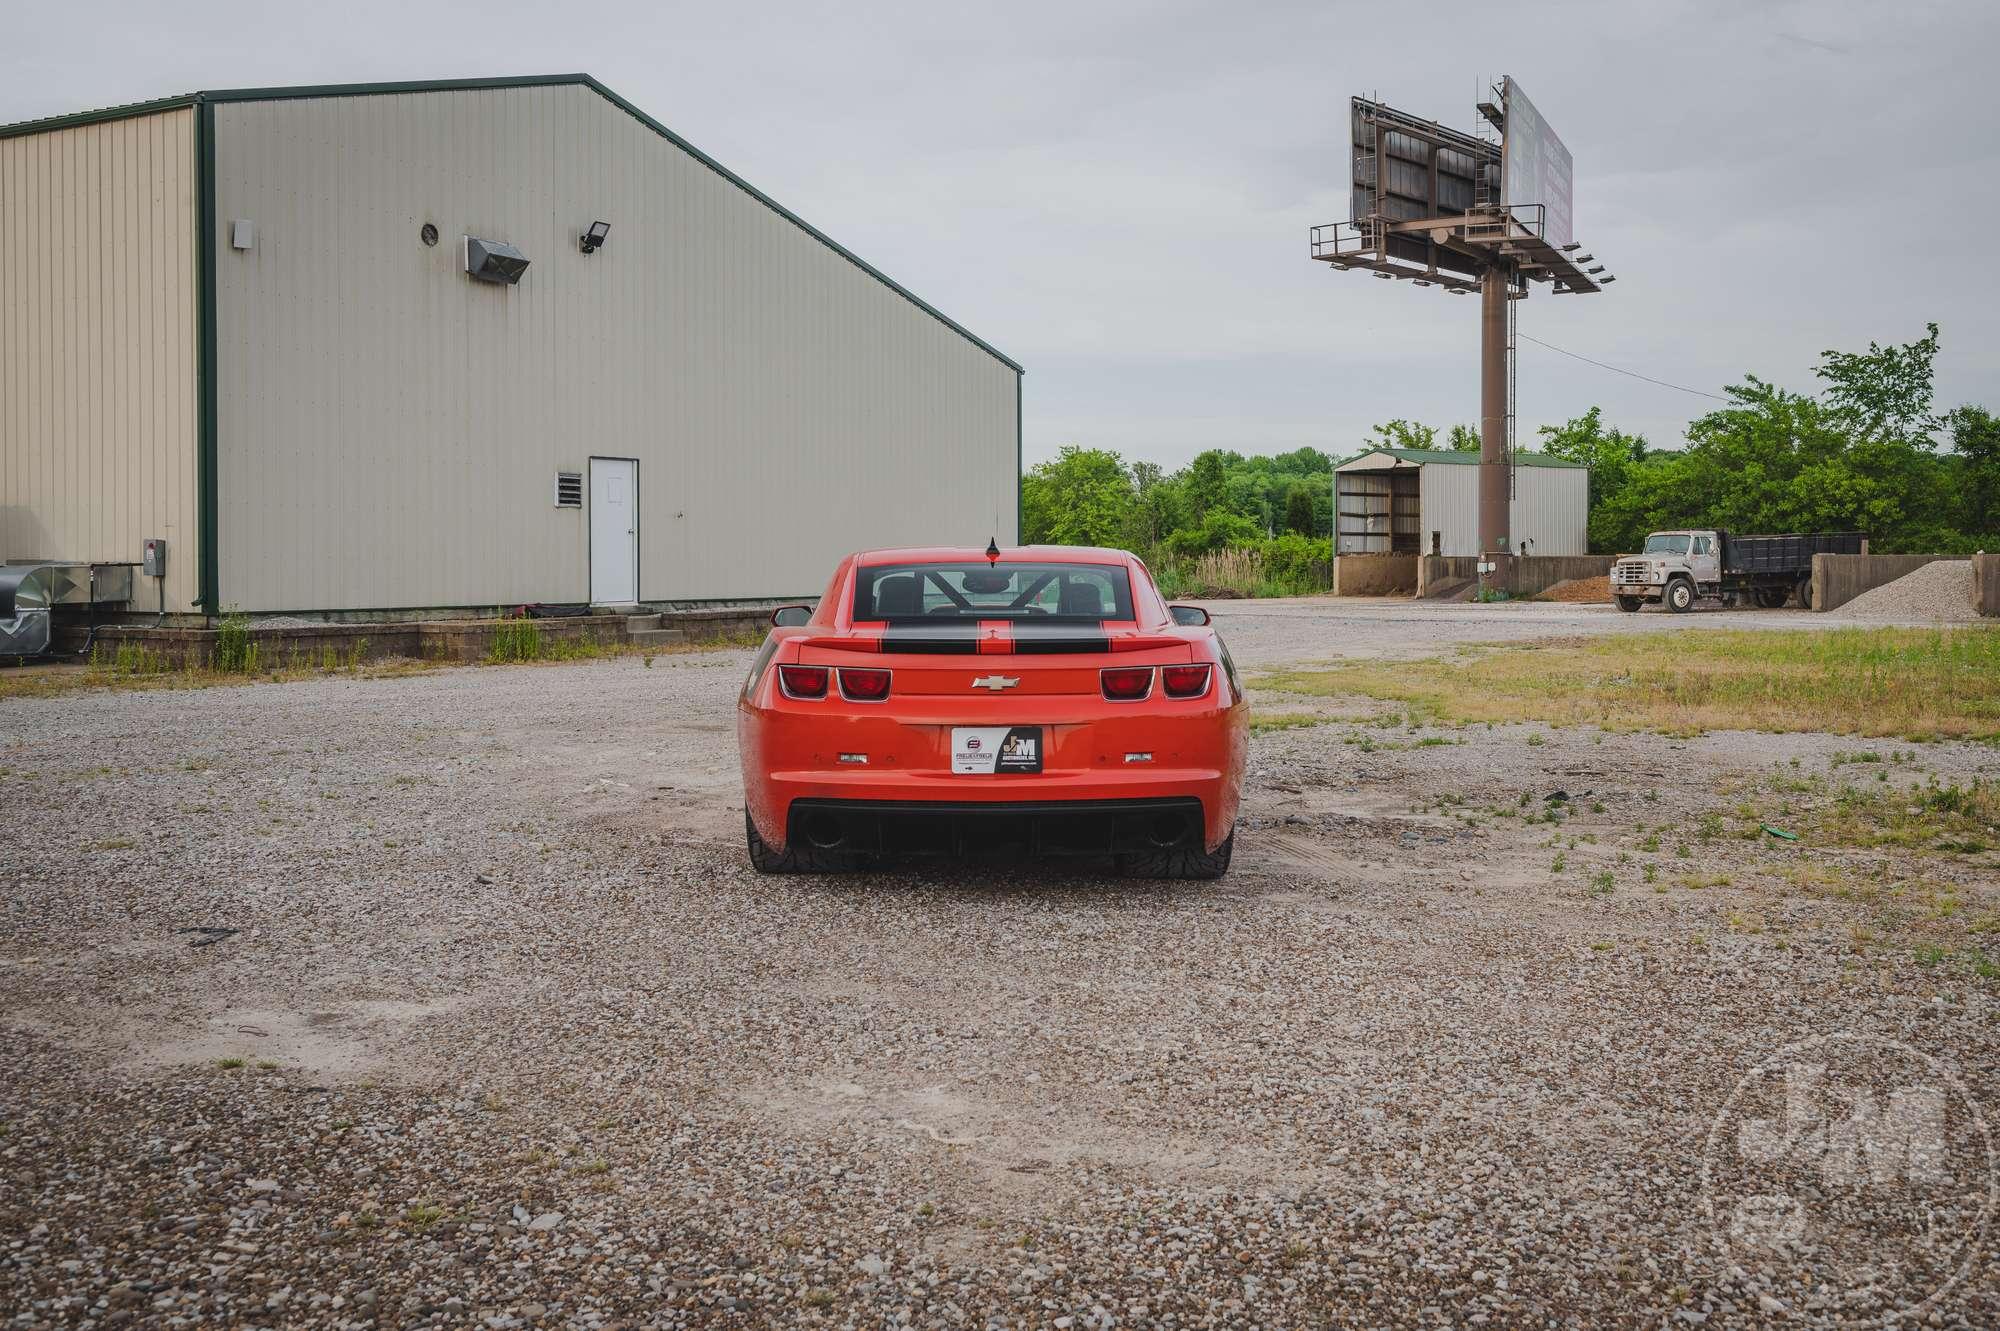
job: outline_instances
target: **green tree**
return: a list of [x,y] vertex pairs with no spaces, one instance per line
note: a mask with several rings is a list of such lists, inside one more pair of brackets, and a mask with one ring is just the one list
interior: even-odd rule
[[1971,539],[1974,546],[1991,550],[2000,547],[2000,502],[2000,418],[1981,408],[1965,405],[1948,414],[1952,450],[1958,473],[1952,491],[1959,499],[1958,529]]
[[1927,437],[1943,423],[1932,410],[1934,363],[1940,340],[1938,324],[1931,322],[1925,337],[1908,344],[1884,347],[1872,341],[1864,354],[1824,350],[1816,374],[1828,384],[1823,394],[1828,404],[1869,436],[1889,435],[1913,442],[1920,436]]
[[1132,480],[1117,452],[1068,445],[1060,449],[1056,459],[1035,465],[1023,478],[1021,503],[1022,533],[1024,542],[1087,545],[1119,545],[1129,538],[1136,502]]
[[1285,509],[1284,531],[1312,537],[1317,531],[1313,497],[1310,489],[1304,483],[1294,483],[1287,494]]
[[1447,437],[1447,447],[1454,451],[1478,453],[1482,447],[1482,442],[1479,430],[1474,426],[1467,424],[1455,424],[1450,427]]
[[1197,456],[1187,470],[1183,486],[1191,517],[1198,523],[1212,511],[1222,509],[1226,505],[1228,488],[1228,469],[1221,450],[1207,450]]
[[1369,447],[1380,447],[1410,449],[1430,449],[1436,446],[1437,430],[1432,427],[1398,418],[1385,423],[1375,425],[1372,429],[1375,438],[1369,442]]

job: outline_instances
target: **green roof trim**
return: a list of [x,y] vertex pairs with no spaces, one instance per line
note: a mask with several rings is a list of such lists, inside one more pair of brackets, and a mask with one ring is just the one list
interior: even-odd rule
[[[1335,466],[1344,466],[1373,454],[1387,455],[1417,465],[1441,464],[1458,465],[1478,465],[1481,460],[1480,453],[1458,450],[1379,447],[1367,448]],[[1531,452],[1515,452],[1514,459],[1515,465],[1552,468],[1588,469],[1588,464]]]
[[806,233],[1019,374],[1024,373],[1023,366],[937,309],[585,72],[475,79],[361,83],[210,90],[0,126],[0,139],[72,128],[206,104],[442,92],[478,91],[575,85],[589,88]]

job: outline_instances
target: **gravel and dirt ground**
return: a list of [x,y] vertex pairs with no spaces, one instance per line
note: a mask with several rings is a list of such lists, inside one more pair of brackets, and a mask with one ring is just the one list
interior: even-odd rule
[[[1992,852],[1919,865],[1899,846],[1830,849],[1739,830],[1738,802],[1797,803],[1858,771],[1887,790],[2000,777],[1993,747],[1734,734],[1685,739],[1523,725],[1436,731],[1355,699],[1330,723],[1257,734],[1236,867],[1220,883],[1168,885],[1033,869],[763,879],[744,860],[731,708],[747,651],[0,702],[3,923],[0,933],[0,1326],[1102,1326],[1829,1326],[1854,1312],[1927,1297],[1922,1325],[2000,1325],[2000,1272],[1987,1250],[1932,1246],[1930,1264],[1854,1268],[1824,1247],[1775,1265],[1723,1246],[1704,1161],[1745,1074],[1791,1044],[1849,1031],[1935,1056],[1969,1097],[2000,1111],[1995,983],[1896,934],[1914,898],[1843,889],[1924,874],[1928,901],[1991,911]],[[1422,607],[1294,601],[1214,606],[1240,666],[1429,654],[1460,642],[1696,627],[1706,620],[1558,605]],[[1800,612],[1738,612],[1729,627],[1814,627]]]

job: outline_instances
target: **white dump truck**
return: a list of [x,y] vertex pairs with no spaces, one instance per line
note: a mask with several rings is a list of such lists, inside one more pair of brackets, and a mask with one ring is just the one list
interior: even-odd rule
[[1815,554],[1865,554],[1866,538],[1858,533],[1739,535],[1720,530],[1691,529],[1655,532],[1647,537],[1641,554],[1621,557],[1611,570],[1611,592],[1620,611],[1637,612],[1647,602],[1662,603],[1670,612],[1685,613],[1705,599],[1731,605],[1747,602],[1765,608],[1778,608],[1795,599],[1802,608],[1811,606],[1812,560]]

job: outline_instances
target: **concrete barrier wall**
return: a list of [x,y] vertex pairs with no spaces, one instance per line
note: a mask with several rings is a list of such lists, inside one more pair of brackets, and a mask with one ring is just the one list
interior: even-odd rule
[[1419,556],[1412,554],[1351,554],[1338,556],[1334,561],[1333,589],[1334,595],[1367,596],[1413,595],[1417,590],[1419,573]]
[[1975,608],[1984,617],[2000,617],[2000,554],[1979,554],[1972,558],[1974,591],[1973,597]]
[[1529,596],[1537,594],[1560,582],[1608,575],[1617,556],[1602,555],[1544,556],[1531,555],[1513,558],[1511,582],[1508,591],[1515,596]]
[[[267,627],[249,624],[250,640],[256,644],[260,666],[266,669],[321,668],[396,658],[465,663],[486,660],[492,649],[495,630],[507,620],[478,619],[325,624]],[[114,661],[121,647],[142,648],[174,666],[205,665],[213,661],[217,630],[167,626],[102,626],[95,635],[93,655]],[[731,607],[663,613],[659,626],[684,631],[689,642],[761,635],[769,628],[769,610]],[[578,642],[613,647],[628,642],[628,616],[600,615],[532,619],[548,649]],[[86,632],[82,625],[69,624],[59,636],[58,651],[82,652]]]
[[1420,560],[1416,595],[1421,598],[1439,594],[1446,594],[1468,580],[1476,579],[1478,559],[1473,556],[1451,556],[1425,555]]
[[1950,556],[1931,554],[1865,554],[1855,555],[1817,554],[1812,561],[1813,610],[1820,612],[1836,609],[1868,591],[1893,581],[1927,564]]

